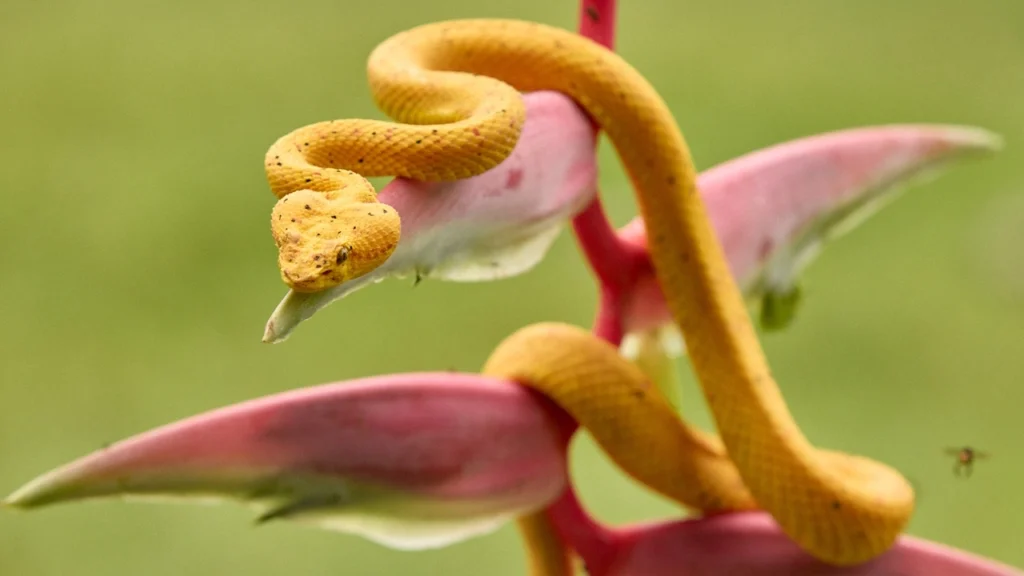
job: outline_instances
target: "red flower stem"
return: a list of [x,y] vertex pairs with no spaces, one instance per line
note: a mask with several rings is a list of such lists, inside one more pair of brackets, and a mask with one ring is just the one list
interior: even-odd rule
[[[619,310],[621,295],[633,284],[641,260],[620,240],[606,214],[599,195],[573,219],[572,224],[576,239],[600,286],[602,298],[594,328],[595,334],[616,346],[621,341],[622,331]],[[610,49],[614,49],[616,25],[616,0],[580,0],[579,33]],[[591,120],[592,128],[597,132],[600,128]]]
[[[598,195],[572,222],[576,239],[600,286],[600,303],[593,327],[593,334],[617,347],[623,338],[620,299],[633,283],[642,261],[637,254],[621,241],[607,217]],[[583,507],[570,483],[564,492],[545,512],[559,538],[570,546],[580,557],[591,574],[603,573],[613,559],[614,548],[610,545],[614,537],[614,531],[595,520]],[[579,33],[609,48],[614,49],[616,0],[580,0]],[[598,130],[596,123],[590,121],[594,131]],[[572,421],[573,432],[577,425]]]
[[615,548],[612,544],[617,537],[614,531],[595,520],[582,506],[571,485],[570,485],[559,499],[548,507],[545,512],[559,538],[570,546],[575,553],[583,560],[589,574],[600,574],[605,572],[614,558]]
[[604,284],[600,294],[597,313],[592,330],[594,335],[617,347],[621,344],[624,334],[624,329],[621,319],[621,312],[619,304],[620,292],[613,289]]
[[580,35],[589,38],[606,47],[614,50],[616,26],[616,0],[581,0],[581,7],[578,27]]

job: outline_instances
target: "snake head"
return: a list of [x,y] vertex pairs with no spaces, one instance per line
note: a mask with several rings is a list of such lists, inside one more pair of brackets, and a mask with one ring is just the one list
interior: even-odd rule
[[398,244],[400,233],[400,218],[394,208],[376,201],[372,188],[367,181],[364,190],[357,192],[347,189],[325,193],[311,190],[301,190],[288,195],[278,201],[272,213],[271,231],[279,252],[278,263],[284,282],[297,292],[319,292],[364,275],[381,265],[391,256]]

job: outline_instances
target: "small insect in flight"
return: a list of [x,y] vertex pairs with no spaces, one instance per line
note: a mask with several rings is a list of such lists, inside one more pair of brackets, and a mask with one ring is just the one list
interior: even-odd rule
[[950,447],[945,449],[945,453],[956,458],[956,462],[954,466],[954,472],[958,477],[962,475],[969,478],[973,470],[974,461],[989,458],[989,453],[979,451],[969,446],[965,446],[957,448]]

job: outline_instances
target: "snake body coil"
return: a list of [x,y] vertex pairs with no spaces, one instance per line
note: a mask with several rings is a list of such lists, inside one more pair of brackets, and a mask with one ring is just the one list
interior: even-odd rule
[[892,469],[869,460],[815,449],[798,429],[769,370],[746,309],[696,189],[696,174],[686,143],[668,107],[648,82],[620,56],[574,33],[534,23],[505,20],[466,20],[428,24],[393,36],[378,47],[369,58],[369,81],[377,104],[399,123],[365,120],[339,120],[306,126],[278,140],[266,155],[266,171],[273,192],[280,197],[271,218],[283,278],[295,291],[319,291],[364,274],[387,260],[400,238],[400,219],[393,208],[378,203],[366,177],[392,175],[424,180],[464,179],[495,167],[513,150],[526,115],[519,91],[556,90],[573,98],[596,120],[616,149],[637,192],[655,270],[675,319],[685,337],[690,358],[721,436],[721,442],[687,430],[665,404],[645,393],[641,373],[595,338],[564,327],[544,325],[527,328],[507,339],[488,363],[487,372],[519,379],[544,391],[583,423],[609,454],[635,478],[679,502],[702,510],[759,507],[767,510],[794,541],[820,559],[835,564],[855,564],[877,556],[893,544],[913,511],[913,492],[905,479]]

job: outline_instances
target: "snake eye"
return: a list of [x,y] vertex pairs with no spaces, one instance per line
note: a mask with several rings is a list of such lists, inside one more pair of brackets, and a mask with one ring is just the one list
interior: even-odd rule
[[346,261],[348,257],[349,249],[347,246],[343,246],[336,256],[336,264],[341,264]]

